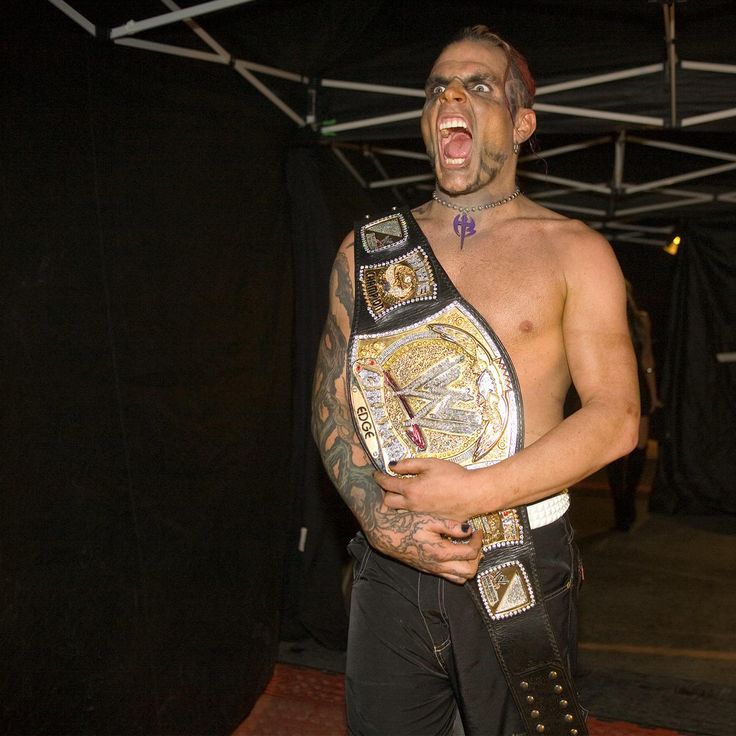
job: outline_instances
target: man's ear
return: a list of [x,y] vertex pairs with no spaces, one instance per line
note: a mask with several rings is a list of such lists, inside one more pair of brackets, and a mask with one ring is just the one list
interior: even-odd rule
[[531,108],[520,108],[516,113],[514,129],[514,142],[520,144],[524,142],[532,136],[536,128],[536,114]]

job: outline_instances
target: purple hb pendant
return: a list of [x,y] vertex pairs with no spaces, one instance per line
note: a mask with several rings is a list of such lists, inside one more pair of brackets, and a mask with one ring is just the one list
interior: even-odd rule
[[465,237],[469,237],[475,234],[475,222],[473,218],[469,216],[465,211],[455,217],[453,221],[454,232],[460,239],[460,248],[463,248]]

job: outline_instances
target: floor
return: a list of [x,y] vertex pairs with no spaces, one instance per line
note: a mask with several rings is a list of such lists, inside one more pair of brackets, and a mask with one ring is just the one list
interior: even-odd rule
[[[585,580],[580,602],[579,686],[583,702],[591,709],[591,736],[662,736],[682,734],[701,736],[734,736],[736,732],[736,588],[732,582],[736,568],[736,517],[697,517],[650,515],[647,511],[647,492],[654,465],[650,460],[638,499],[638,519],[630,533],[612,532],[613,517],[604,474],[597,474],[572,490],[571,512],[585,566]],[[344,652],[331,652],[309,640],[282,643],[277,671],[269,688],[250,715],[233,736],[285,736],[320,733],[326,736],[345,732],[341,690]],[[310,731],[304,720],[314,706],[318,731]],[[309,671],[328,678],[308,686]],[[303,722],[288,713],[289,701],[297,707]]]

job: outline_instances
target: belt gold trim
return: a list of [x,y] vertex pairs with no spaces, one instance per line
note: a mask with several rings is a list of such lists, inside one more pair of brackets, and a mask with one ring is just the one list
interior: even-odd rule
[[[474,530],[482,532],[483,536],[483,551],[487,552],[491,550],[524,543],[523,529],[517,509],[507,509],[501,511],[491,512],[473,517],[468,520]],[[559,519],[568,509],[570,505],[569,493],[565,491],[526,507],[530,529],[541,528]]]

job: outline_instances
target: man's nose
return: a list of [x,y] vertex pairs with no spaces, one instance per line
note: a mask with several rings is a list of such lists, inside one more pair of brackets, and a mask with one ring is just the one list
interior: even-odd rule
[[443,99],[446,101],[465,101],[467,97],[467,94],[464,86],[459,79],[454,79],[449,82],[442,95]]

